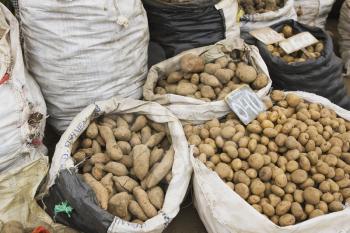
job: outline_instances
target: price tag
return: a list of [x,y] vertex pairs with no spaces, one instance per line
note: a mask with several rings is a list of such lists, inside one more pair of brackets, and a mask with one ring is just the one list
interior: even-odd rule
[[245,125],[249,124],[251,122],[257,117],[259,113],[266,111],[266,109],[265,105],[252,89],[247,85],[241,85],[243,86],[233,91],[229,94],[226,96],[225,100],[228,105],[231,109]]
[[318,40],[309,32],[303,32],[289,38],[285,40],[280,42],[279,45],[287,54],[289,54],[307,47],[314,44],[318,42]]
[[268,45],[280,42],[281,41],[285,40],[284,36],[283,36],[274,30],[269,27],[264,27],[266,28],[257,29],[249,32],[251,35],[257,39],[262,42],[266,45]]

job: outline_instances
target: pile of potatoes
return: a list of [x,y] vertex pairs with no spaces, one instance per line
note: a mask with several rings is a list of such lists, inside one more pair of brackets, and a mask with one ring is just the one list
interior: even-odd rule
[[194,155],[210,169],[216,172],[225,183],[258,211],[280,226],[288,226],[329,213],[343,210],[343,204],[350,201],[350,181],[349,177],[350,167],[350,122],[338,117],[334,111],[314,103],[308,103],[294,94],[286,94],[281,91],[275,90],[270,95],[271,99],[266,102],[268,110],[258,115],[256,119],[245,127],[231,112],[224,120],[213,119],[202,125],[185,125],[184,130],[190,144],[195,145]]
[[[267,45],[267,50],[274,56],[280,57],[283,61],[289,64],[295,63],[298,62],[304,62],[308,60],[313,60],[318,58],[321,56],[324,49],[324,44],[321,40],[319,42],[313,45],[306,47],[304,51],[302,50],[297,51],[290,54],[286,54],[282,48],[277,44],[271,45]],[[288,38],[292,36],[298,34],[294,32],[292,27],[288,25],[285,25],[282,29],[282,33],[285,38]]]
[[161,95],[166,94],[175,94],[200,99],[208,102],[216,100],[222,100],[232,91],[238,88],[242,83],[250,85],[255,90],[259,90],[268,85],[268,77],[263,73],[257,72],[257,70],[252,66],[243,61],[243,52],[236,51],[237,58],[228,55],[218,58],[212,63],[205,64],[204,60],[199,56],[189,53],[180,58],[180,71],[171,72],[167,77],[159,79],[155,88],[154,92]]
[[285,3],[284,0],[239,0],[239,4],[242,9],[243,9],[245,14],[265,13],[267,12],[274,11],[279,10],[277,9],[283,8]]
[[172,177],[171,171],[174,158],[174,150],[168,138],[168,131],[166,125],[154,122],[142,115],[125,114],[121,115],[111,115],[100,118],[90,124],[79,140],[74,143],[72,151],[73,157],[76,163],[82,166],[81,171],[83,179],[92,189],[95,193],[100,206],[112,214],[128,221],[141,224],[145,221],[157,215],[159,210],[162,209],[165,194],[167,186],[170,182]]

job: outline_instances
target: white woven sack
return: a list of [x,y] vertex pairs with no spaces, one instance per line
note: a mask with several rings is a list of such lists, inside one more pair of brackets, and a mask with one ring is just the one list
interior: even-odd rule
[[21,47],[19,41],[19,34],[18,23],[16,19],[6,7],[0,3],[0,98],[0,136],[1,140],[0,149],[0,174],[10,170],[15,166],[22,165],[30,161],[32,156],[37,153],[37,150],[44,152],[45,148],[41,142],[43,137],[46,119],[46,108],[44,100],[38,86],[27,72],[23,63]]
[[162,209],[158,215],[148,220],[140,227],[140,224],[131,224],[117,217],[115,217],[113,222],[109,228],[107,233],[158,233],[162,232],[172,219],[176,216],[179,211],[181,203],[187,191],[192,172],[192,168],[189,159],[189,153],[187,141],[184,134],[182,126],[178,119],[167,109],[156,103],[130,99],[123,99],[116,97],[109,100],[98,102],[87,107],[75,117],[67,129],[62,136],[56,147],[49,174],[49,178],[46,190],[48,190],[54,183],[56,176],[58,176],[60,170],[74,167],[74,163],[71,157],[71,147],[74,142],[85,130],[88,126],[91,120],[102,115],[111,114],[137,113],[145,115],[150,119],[159,123],[167,123],[173,147],[175,151],[173,167],[172,168],[172,179],[166,192],[164,204]]
[[336,0],[293,0],[295,1],[294,5],[298,16],[298,21],[304,24],[306,24],[312,26],[320,27],[324,29],[328,15],[330,12],[335,1]]
[[339,39],[340,53],[343,60],[345,64],[346,74],[348,76],[350,76],[350,0],[346,0],[343,4],[341,8],[338,26]]
[[[345,233],[350,231],[350,208],[346,207],[343,211],[333,213],[318,217],[295,225],[284,227],[278,226],[257,211],[224,183],[216,173],[210,170],[200,161],[191,156],[191,160],[194,171],[193,181],[194,197],[194,203],[198,213],[208,232],[209,233],[302,233]],[[332,103],[328,100],[317,95],[303,92],[292,92],[308,101],[314,103],[320,103],[329,108],[334,110],[339,116],[350,121],[350,112]]]
[[48,107],[49,121],[58,131],[64,131],[74,116],[87,106],[95,101],[108,99],[116,95],[120,95],[124,97],[140,98],[142,94],[142,85],[147,72],[147,53],[149,37],[147,15],[140,0],[113,0],[97,1],[75,0],[18,0],[22,34],[24,39],[24,52],[28,69],[34,76],[41,88]]
[[249,32],[250,31],[255,29],[267,27],[279,22],[290,19],[297,20],[297,16],[294,7],[294,0],[287,0],[285,3],[284,7],[281,8],[276,11],[274,11],[263,13],[259,13],[241,16],[241,33],[244,34]]
[[[224,100],[219,101],[207,102],[198,99],[172,94],[159,95],[154,93],[154,89],[158,79],[169,73],[180,69],[179,61],[184,54],[190,53],[202,56],[207,62],[223,56],[221,49],[222,45],[229,51],[236,49],[249,51],[248,59],[257,70],[269,76],[268,70],[256,47],[245,44],[242,39],[225,39],[213,45],[194,49],[186,51],[170,59],[164,61],[152,67],[149,72],[143,90],[144,91],[143,95],[146,100],[157,102],[165,106],[177,117],[181,120],[194,123],[199,123],[226,115],[230,110]],[[267,86],[257,92],[258,96],[263,96],[267,94],[271,87],[272,80],[270,78]]]

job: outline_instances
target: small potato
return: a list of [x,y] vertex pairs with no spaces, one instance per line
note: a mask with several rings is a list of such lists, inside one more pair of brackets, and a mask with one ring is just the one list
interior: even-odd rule
[[262,155],[257,153],[254,154],[250,156],[249,155],[248,162],[249,166],[257,170],[258,170],[264,166],[264,159]]
[[293,202],[291,205],[291,213],[298,219],[300,219],[304,214],[304,212],[302,206],[297,202]]
[[275,210],[273,206],[267,203],[264,203],[260,206],[262,206],[262,210],[265,215],[270,217],[274,215],[275,214]]
[[236,70],[236,75],[242,82],[247,83],[251,83],[255,81],[257,77],[257,73],[254,67],[247,65],[243,64],[245,65],[239,65]]
[[295,184],[300,184],[306,181],[308,177],[308,176],[307,172],[301,169],[299,169],[295,170],[291,175],[291,178],[292,182],[297,183]]
[[335,212],[340,211],[344,209],[344,207],[341,202],[337,201],[334,201],[330,203],[329,206],[329,211],[331,212]]
[[321,196],[321,192],[317,189],[313,187],[309,187],[305,189],[303,193],[303,197],[306,203],[313,205],[319,204]]
[[290,211],[291,206],[291,202],[287,201],[280,201],[282,202],[278,203],[275,209],[276,211],[276,215],[281,216],[285,214]]
[[218,163],[215,168],[215,172],[219,175],[221,179],[229,179],[233,177],[233,172],[230,166],[225,163]]
[[295,223],[295,217],[292,215],[290,214],[286,214],[282,216],[279,219],[279,225],[283,227],[283,226],[287,226],[294,225]]
[[236,184],[234,188],[235,188],[235,192],[243,198],[243,199],[247,199],[249,196],[249,189],[247,185],[242,183],[237,183],[239,184]]
[[250,186],[251,193],[256,194],[254,195],[259,195],[263,193],[264,193],[265,189],[265,187],[264,183],[259,180],[260,179],[257,179],[253,180],[253,181]]

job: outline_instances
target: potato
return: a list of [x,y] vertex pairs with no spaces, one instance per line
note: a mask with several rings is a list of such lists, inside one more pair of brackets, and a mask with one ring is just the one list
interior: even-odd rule
[[260,194],[264,193],[265,189],[265,187],[264,183],[259,180],[260,179],[256,179],[254,180],[253,180],[250,186],[251,193],[256,195],[260,195]]
[[258,74],[255,80],[251,85],[255,90],[259,90],[267,86],[268,82],[268,78],[265,74],[261,73],[258,73]]
[[282,201],[278,203],[275,209],[276,213],[276,215],[281,216],[285,214],[290,211],[291,206],[291,202],[287,201]]
[[175,153],[173,148],[170,148],[165,154],[157,167],[151,171],[144,180],[143,182],[145,187],[150,188],[151,188],[157,185],[170,171],[172,167],[174,159],[174,153]]
[[112,162],[108,162],[104,167],[104,171],[111,173],[117,176],[126,176],[128,173],[128,171],[125,165],[121,163],[110,161]]
[[136,201],[132,200],[131,200],[128,206],[128,208],[129,212],[137,218],[143,221],[146,221],[148,218],[145,214],[141,207],[140,206]]
[[334,201],[330,203],[329,206],[329,211],[331,212],[335,212],[343,210],[344,208],[341,202],[339,201]]
[[230,69],[217,69],[214,74],[215,77],[223,84],[225,84],[229,82],[234,75],[234,71],[233,71]]
[[255,81],[257,77],[257,73],[254,67],[244,64],[239,66],[238,66],[236,70],[236,75],[242,82],[247,83],[251,83]]
[[233,177],[233,172],[230,166],[225,163],[218,163],[216,166],[214,171],[219,175],[221,179],[229,179]]
[[275,210],[273,206],[267,203],[264,203],[260,206],[262,206],[262,210],[265,215],[269,217],[273,216],[275,214]]
[[150,164],[149,165],[150,157],[150,151],[146,145],[144,145],[140,144],[142,145],[137,145],[133,148],[132,152],[133,156],[133,166],[135,174],[140,180],[143,180],[147,174],[149,170]]
[[186,96],[195,94],[195,93],[198,89],[198,88],[195,84],[191,83],[187,83],[181,82],[183,83],[179,83],[176,87],[175,92],[176,94]]
[[282,188],[286,186],[288,181],[286,175],[283,173],[278,175],[274,178],[274,182],[277,186]]
[[247,199],[249,195],[249,189],[247,185],[243,183],[239,183],[237,184],[236,184],[234,188],[236,193],[242,197],[243,199]]
[[158,210],[162,209],[162,208],[164,201],[164,193],[162,189],[158,186],[156,186],[147,191],[147,194],[150,201]]
[[208,85],[203,85],[200,89],[201,96],[205,98],[214,99],[216,98],[216,95],[212,87]]
[[110,213],[123,219],[127,218],[128,214],[128,206],[130,199],[130,197],[127,192],[120,192],[122,193],[115,194],[108,202],[108,210]]
[[279,225],[283,227],[283,226],[287,226],[295,224],[295,217],[293,215],[289,214],[286,214],[282,216],[279,219]]
[[96,195],[96,197],[102,209],[106,210],[108,205],[108,201],[109,195],[108,190],[99,182],[91,175],[88,173],[84,173],[82,176],[84,181],[89,185]]
[[133,194],[136,200],[148,218],[151,218],[157,215],[157,211],[156,209],[151,203],[148,197],[146,192],[140,187],[135,187],[133,190]]
[[182,56],[180,60],[180,64],[181,70],[185,72],[186,73],[195,73],[202,72],[204,69],[204,60],[200,57],[196,55],[192,54],[187,54],[183,56]]
[[259,177],[262,181],[266,182],[270,180],[272,177],[272,169],[269,167],[266,166],[262,168],[259,171]]
[[307,180],[308,176],[308,175],[306,171],[301,169],[298,169],[293,172],[292,171],[291,178],[292,182],[294,182],[296,184],[301,184]]
[[123,155],[123,154],[121,150],[118,146],[112,131],[111,129],[105,126],[98,126],[99,131],[101,136],[106,143],[106,150],[107,154],[110,158],[110,159],[118,161],[116,160],[120,160]]
[[147,146],[150,148],[152,148],[157,145],[163,140],[165,136],[165,132],[160,132],[155,134],[154,134],[149,138],[145,144]]
[[303,193],[303,197],[306,203],[314,205],[318,204],[320,201],[321,196],[321,192],[317,189],[313,187],[309,187],[305,189]]
[[249,155],[248,162],[249,166],[257,170],[264,166],[264,159],[262,155],[257,153],[254,154],[250,156]]

